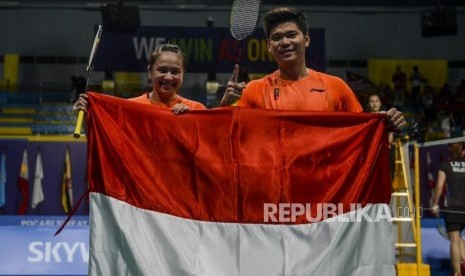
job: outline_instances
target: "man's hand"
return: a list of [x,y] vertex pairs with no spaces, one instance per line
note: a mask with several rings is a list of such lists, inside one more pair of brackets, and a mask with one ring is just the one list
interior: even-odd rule
[[190,109],[189,107],[181,103],[179,103],[175,104],[172,108],[172,110],[173,114],[177,115],[185,113]]
[[242,94],[242,90],[245,88],[246,84],[245,82],[237,83],[238,75],[239,71],[239,67],[236,63],[232,76],[227,84],[225,92],[220,104],[220,106],[229,106],[240,99]]
[[398,111],[396,108],[392,108],[388,110],[386,114],[387,120],[388,118],[389,126],[394,130],[399,130],[405,127],[407,124],[403,115],[402,112]]
[[80,94],[78,99],[75,103],[73,107],[73,111],[76,113],[80,111],[82,111],[87,112],[88,104],[88,98],[87,94],[83,94],[85,93],[81,94]]

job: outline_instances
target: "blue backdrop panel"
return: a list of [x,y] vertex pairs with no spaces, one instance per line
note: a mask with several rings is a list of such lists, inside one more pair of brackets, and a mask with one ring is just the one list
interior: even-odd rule
[[[95,71],[124,71],[143,72],[147,71],[148,58],[157,45],[165,43],[177,44],[186,53],[188,60],[187,73],[216,71],[214,72],[231,73],[235,63],[239,63],[240,42],[236,41],[231,35],[228,28],[222,27],[177,27],[155,26],[142,26],[134,33],[126,33],[110,32],[103,30],[98,51],[95,57]],[[242,41],[242,57],[241,64],[246,66],[248,73],[265,73],[278,69],[275,63],[270,59],[263,30],[258,28],[251,37]],[[325,71],[325,29],[313,28],[309,30],[311,41],[310,46],[306,53],[307,66],[320,71]]]
[[[87,143],[83,142],[30,142],[26,140],[0,140],[0,150],[4,150],[6,154],[7,182],[6,183],[6,205],[0,209],[0,214],[17,214],[18,206],[21,198],[17,186],[23,152],[26,147],[28,155],[29,181],[29,191],[28,214],[47,215],[61,215],[65,214],[61,204],[61,188],[65,163],[65,156],[66,148],[69,146],[72,172],[73,194],[74,203],[76,203],[80,195],[84,193],[87,187],[86,175],[87,153]],[[42,181],[44,197],[44,201],[34,209],[31,208],[31,203],[35,171],[37,152],[40,151],[42,158],[44,179]],[[88,214],[88,201],[86,198],[81,205],[76,214]]]

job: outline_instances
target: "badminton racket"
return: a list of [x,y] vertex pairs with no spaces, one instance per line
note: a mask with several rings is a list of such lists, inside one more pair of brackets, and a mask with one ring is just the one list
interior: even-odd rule
[[[87,79],[85,89],[84,91],[87,92],[88,84],[89,86],[90,73],[92,69],[94,57],[99,44],[100,39],[102,32],[102,25],[99,25],[96,35],[95,34],[93,45],[90,54],[86,70],[87,72]],[[80,110],[78,113],[78,116],[75,128],[74,134],[73,136],[78,139],[81,135],[81,131],[84,115],[84,111]]]
[[441,219],[438,215],[437,218],[437,222],[436,227],[438,231],[438,232],[444,239],[449,240],[449,237],[445,226],[444,223],[443,219]]
[[254,31],[258,23],[259,19],[260,9],[261,5],[261,1],[253,0],[234,0],[231,11],[230,16],[230,20],[229,25],[231,34],[236,40],[240,41],[239,50],[239,65],[242,57],[242,48],[243,40],[250,36]]
[[[440,213],[436,214],[437,219],[436,223],[436,227],[438,231],[438,232],[444,239],[449,240],[449,237],[445,226],[444,221],[439,215],[439,214]],[[444,209],[437,209],[439,212],[446,213],[465,214],[465,212],[461,211],[448,210]],[[429,210],[433,211],[433,208],[424,208],[422,209]]]

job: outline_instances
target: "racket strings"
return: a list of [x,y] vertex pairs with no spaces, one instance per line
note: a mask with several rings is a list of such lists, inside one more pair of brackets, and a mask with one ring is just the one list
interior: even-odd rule
[[258,22],[260,7],[260,1],[253,1],[235,0],[233,6],[231,13],[230,22],[230,27],[231,33],[236,40],[241,40],[246,38],[252,34]]

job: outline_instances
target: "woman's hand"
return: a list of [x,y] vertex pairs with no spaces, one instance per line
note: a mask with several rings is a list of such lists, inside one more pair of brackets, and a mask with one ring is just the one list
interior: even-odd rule
[[88,102],[87,100],[88,98],[87,94],[80,94],[78,99],[75,103],[73,107],[73,111],[76,113],[80,111],[82,111],[87,112],[88,106]]
[[172,110],[173,114],[177,115],[185,113],[189,110],[191,109],[187,106],[181,103],[179,103],[175,104],[172,108]]

